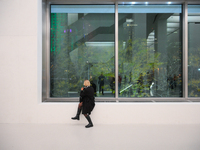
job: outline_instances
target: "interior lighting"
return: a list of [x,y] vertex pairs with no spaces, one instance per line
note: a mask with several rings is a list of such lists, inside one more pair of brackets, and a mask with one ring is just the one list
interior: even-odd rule
[[171,4],[173,2],[168,2],[168,4]]
[[200,71],[200,68],[198,68],[198,71]]
[[114,46],[114,42],[85,42],[86,46],[98,46],[102,47],[103,46]]
[[145,2],[146,5],[148,5],[148,2]]
[[132,2],[133,6],[136,2]]

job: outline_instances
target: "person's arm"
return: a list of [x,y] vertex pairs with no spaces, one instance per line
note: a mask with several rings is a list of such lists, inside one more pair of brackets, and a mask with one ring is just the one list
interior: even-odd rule
[[86,90],[85,92],[86,88],[85,90],[82,86],[80,96],[83,97],[86,95]]

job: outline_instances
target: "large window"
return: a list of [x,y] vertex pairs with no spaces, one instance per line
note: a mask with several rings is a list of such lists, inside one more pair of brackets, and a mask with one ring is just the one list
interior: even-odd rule
[[84,80],[89,79],[95,91],[96,101],[124,101],[122,102],[132,101],[199,101],[200,93],[200,43],[199,39],[200,31],[200,5],[191,5],[189,1],[184,3],[172,2],[115,2],[110,2],[103,4],[79,4],[83,2],[74,2],[74,4],[55,4],[58,2],[51,2],[44,13],[47,17],[44,25],[47,29],[46,36],[43,36],[43,101],[78,101],[80,89],[83,85]]
[[188,5],[188,96],[191,97],[200,97],[200,5]]
[[181,14],[182,12],[181,5],[119,5],[118,9],[119,15],[118,26],[119,24],[119,60],[118,64],[119,68],[119,81],[118,85],[120,97],[182,97],[182,36],[181,37],[182,29]]
[[79,92],[83,84],[86,79],[90,80],[96,92],[96,96],[113,97],[114,95],[114,89],[112,89],[110,85],[110,81],[114,78],[114,42],[115,38],[114,35],[115,31],[114,16],[114,5],[51,5],[51,35],[50,58],[50,97],[79,97]]

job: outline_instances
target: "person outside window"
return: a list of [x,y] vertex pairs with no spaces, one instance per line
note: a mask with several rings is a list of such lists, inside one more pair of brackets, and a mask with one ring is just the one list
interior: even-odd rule
[[90,82],[89,80],[85,80],[83,85],[86,87],[83,88],[82,86],[81,90],[79,102],[78,108],[76,116],[71,118],[71,119],[75,120],[79,120],[81,118],[79,117],[82,110],[82,113],[86,118],[88,120],[89,124],[84,127],[88,128],[93,127],[93,124],[89,115],[90,115],[92,111],[95,106],[94,90],[92,86],[90,86]]

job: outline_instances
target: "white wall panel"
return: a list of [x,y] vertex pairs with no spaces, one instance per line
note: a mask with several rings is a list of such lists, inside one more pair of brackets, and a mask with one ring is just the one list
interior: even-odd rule
[[0,86],[0,123],[26,123],[36,122],[35,116],[37,105],[37,1],[33,0],[1,0],[0,3],[0,52],[1,52],[0,59],[0,79],[1,77]]
[[1,0],[0,3],[0,16],[1,20],[0,27],[1,30],[0,35],[24,35],[22,36],[29,35],[37,35],[37,1],[33,0]]
[[1,40],[0,49],[1,53],[0,58],[0,72],[1,72],[0,76],[1,80],[0,89],[1,94],[0,95],[0,103],[1,101],[0,110],[0,122],[7,122],[5,123],[14,122],[19,122],[19,118],[29,113],[23,110],[27,110],[33,109],[34,105],[36,109],[37,99],[37,36],[0,36],[0,42]]
[[[0,73],[0,123],[54,123],[75,124],[85,125],[87,123],[86,119],[82,116],[79,122],[69,119],[76,113],[77,103],[41,103],[41,80],[42,82],[41,71],[42,62],[41,60],[42,50],[41,33],[42,29],[41,16],[41,8],[42,3],[41,0],[0,0],[0,17],[1,21],[0,26]],[[200,103],[97,103],[95,108],[91,116],[93,120],[94,124],[200,124]]]
[[[92,121],[93,119],[94,124],[200,124],[200,120],[197,118],[200,113],[200,103],[113,103],[96,103],[95,108],[91,115]],[[59,103],[61,104],[55,103],[49,103],[45,104],[40,104],[38,108],[38,123],[54,123],[75,124],[85,125],[87,122],[85,118],[82,114],[80,120],[81,121],[71,120],[71,118],[76,114],[77,108],[77,103]]]

